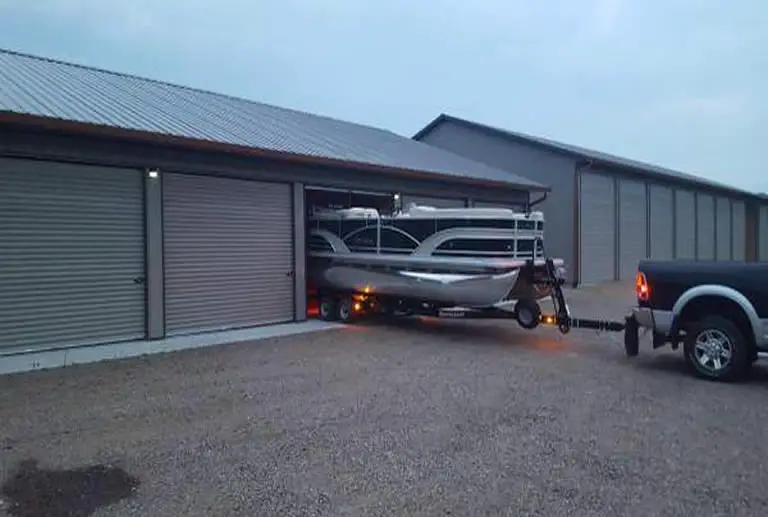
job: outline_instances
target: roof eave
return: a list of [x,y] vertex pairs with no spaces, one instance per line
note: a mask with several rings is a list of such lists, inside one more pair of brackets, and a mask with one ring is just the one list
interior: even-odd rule
[[0,111],[0,123],[44,130],[65,132],[87,136],[111,137],[139,143],[173,145],[196,150],[231,153],[301,165],[315,165],[359,170],[410,177],[415,179],[434,180],[438,178],[445,181],[498,188],[514,189],[538,192],[549,192],[552,188],[545,186],[539,187],[508,182],[464,177],[419,170],[383,166],[367,163],[350,161],[264,149],[240,145],[123,128],[6,111]]

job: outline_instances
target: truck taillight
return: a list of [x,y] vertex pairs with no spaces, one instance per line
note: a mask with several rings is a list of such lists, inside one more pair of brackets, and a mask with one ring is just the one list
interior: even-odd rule
[[642,272],[638,272],[636,278],[636,286],[637,298],[641,301],[645,302],[649,300],[650,294],[650,289],[645,274]]

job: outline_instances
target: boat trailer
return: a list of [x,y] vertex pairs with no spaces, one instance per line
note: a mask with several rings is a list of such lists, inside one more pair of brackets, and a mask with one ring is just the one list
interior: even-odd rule
[[573,329],[586,329],[607,332],[623,332],[625,352],[630,357],[638,356],[639,346],[639,327],[634,315],[625,316],[624,321],[618,321],[578,318],[571,316],[562,288],[566,280],[559,275],[552,259],[548,257],[545,261],[546,278],[535,278],[533,260],[529,260],[521,272],[533,286],[550,286],[552,290],[551,298],[554,310],[550,313],[542,311],[538,302],[533,300],[521,300],[515,303],[513,311],[500,308],[473,309],[458,307],[441,307],[423,300],[390,299],[382,300],[367,288],[355,293],[323,292],[317,293],[321,319],[349,322],[367,314],[410,315],[457,319],[512,319],[525,329],[532,330],[540,326],[555,327],[563,334],[567,334]]

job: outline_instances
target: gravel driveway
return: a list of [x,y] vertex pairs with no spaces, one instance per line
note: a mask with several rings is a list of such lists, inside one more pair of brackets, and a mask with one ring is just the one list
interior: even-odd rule
[[[765,405],[768,374],[760,367],[747,384],[725,385],[696,380],[685,374],[679,354],[641,352],[639,359],[625,359],[619,337],[576,330],[565,338],[547,329],[529,333],[508,322],[439,321],[412,319],[393,325],[368,325],[280,339],[6,377],[0,379],[0,514],[51,516],[179,516],[420,515],[663,516],[768,516],[768,447]],[[573,313],[620,315],[631,300],[631,287],[610,286],[572,294]],[[28,500],[15,510],[9,495]]]

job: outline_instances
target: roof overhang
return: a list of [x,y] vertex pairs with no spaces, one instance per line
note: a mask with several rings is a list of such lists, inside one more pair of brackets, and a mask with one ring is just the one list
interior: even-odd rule
[[347,169],[432,181],[536,192],[547,192],[551,190],[548,186],[534,187],[505,182],[438,173],[429,171],[390,167],[366,163],[340,160],[329,158],[277,151],[240,145],[116,127],[6,111],[0,111],[0,124],[10,125],[32,129],[59,132],[87,137],[106,137],[148,145],[169,146],[199,151],[216,152],[265,159],[293,164]]

